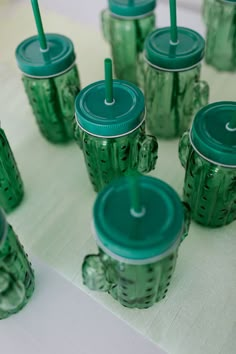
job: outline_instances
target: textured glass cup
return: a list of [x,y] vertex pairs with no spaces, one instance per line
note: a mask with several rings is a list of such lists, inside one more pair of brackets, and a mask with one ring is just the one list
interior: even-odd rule
[[180,40],[179,44],[174,47],[169,44],[170,31],[169,27],[156,30],[149,35],[146,40],[145,45],[143,72],[140,80],[144,77],[143,85],[146,102],[147,112],[147,127],[151,134],[163,138],[173,138],[181,136],[190,126],[193,116],[200,108],[208,103],[209,91],[208,83],[200,80],[201,64],[200,64],[204,51],[204,40],[198,33],[182,27],[178,28]]
[[206,63],[214,67],[219,70],[224,71],[236,71],[236,47],[235,43],[236,33],[236,1],[229,1],[219,0],[211,1],[207,0],[205,7],[205,21],[207,26],[206,41],[206,56],[205,54]]
[[75,64],[69,71],[61,75],[54,77],[41,79],[23,76],[23,82],[30,104],[31,105],[39,128],[44,137],[48,140],[54,143],[62,143],[74,139],[74,100],[79,91],[80,86],[77,68]]
[[163,71],[146,64],[145,81],[144,90],[146,99],[147,115],[147,127],[153,135],[163,138],[173,138],[181,136],[189,127],[195,112],[208,103],[209,93],[209,88],[206,82],[200,80],[201,64],[189,70],[178,72]]
[[138,73],[141,62],[141,54],[143,50],[144,42],[146,37],[155,27],[155,15],[152,11],[147,13],[141,14],[135,16],[135,4],[134,6],[134,14],[132,17],[132,12],[127,14],[119,15],[108,10],[104,10],[101,15],[103,32],[105,38],[109,43],[111,47],[111,51],[114,65],[115,74],[118,79],[126,80],[138,85]]
[[99,191],[114,179],[124,175],[132,175],[136,171],[143,173],[147,173],[155,168],[157,157],[157,150],[158,146],[155,138],[145,134],[145,127],[144,123],[133,132],[129,132],[125,135],[110,138],[94,136],[84,131],[78,126],[75,133],[76,140],[83,152],[88,174],[95,191]]
[[22,199],[24,194],[23,183],[15,160],[13,154],[6,136],[3,130],[0,127],[0,206],[6,211],[4,212],[9,212],[19,205]]
[[83,274],[84,284],[91,290],[107,292],[116,300],[120,302],[125,307],[142,309],[150,307],[165,297],[174,271],[178,254],[178,247],[171,254],[159,261],[140,265],[135,265],[119,261],[108,255],[101,249],[99,249],[99,255],[90,255],[85,258],[83,265]]
[[40,49],[37,36],[31,37],[20,43],[16,50],[16,57],[18,65],[23,74],[22,78],[25,89],[27,95],[39,128],[43,136],[52,143],[64,143],[74,139],[74,130],[75,126],[74,115],[74,100],[80,89],[80,82],[77,68],[75,64],[75,57],[73,44],[68,37],[55,34],[46,34],[49,50],[43,53]]
[[130,208],[129,193],[129,179],[123,178],[114,182],[99,194],[94,207],[94,231],[99,250],[98,255],[89,255],[85,257],[82,267],[83,280],[85,285],[92,290],[107,292],[116,300],[126,307],[143,309],[151,306],[165,297],[175,268],[180,242],[187,235],[190,221],[190,215],[188,207],[184,207],[173,189],[162,181],[149,177],[141,176],[139,180],[139,187],[141,191],[141,198],[144,204],[142,216],[133,214]]
[[104,101],[104,97],[105,85],[104,81],[97,82],[88,86],[82,90],[76,99],[75,105],[77,125],[75,136],[77,142],[84,154],[84,158],[88,172],[89,177],[95,191],[99,191],[114,179],[123,175],[129,175],[135,172],[146,173],[155,168],[158,146],[156,138],[151,136],[146,135],[144,119],[145,117],[145,110],[144,97],[141,91],[134,85],[125,81],[115,80],[113,82],[114,98],[114,104],[108,106]]
[[34,289],[34,274],[30,264],[22,246],[19,241],[11,226],[7,224],[4,215],[0,209],[0,320],[8,317],[13,314],[18,312],[27,304],[33,293]]
[[[201,121],[201,123],[204,127],[205,133],[203,133],[204,139],[197,138],[194,124],[191,132],[185,132],[180,141],[179,148],[179,157],[182,165],[185,169],[185,177],[183,195],[184,201],[190,205],[193,219],[200,224],[211,227],[219,227],[230,223],[236,219],[236,131],[229,131],[225,140],[223,140],[224,134],[223,126],[221,126],[217,133],[217,110],[210,123],[212,128],[208,130]],[[203,108],[195,118],[197,123],[199,117],[204,114],[207,120],[208,110],[218,109],[219,103],[210,105],[205,107],[206,113]],[[218,140],[220,143],[217,148],[222,150],[222,157],[217,156],[213,150],[211,145],[212,137],[215,139],[214,143]],[[229,160],[223,155],[227,150],[231,159]],[[227,114],[223,113],[223,120],[227,119]],[[230,133],[232,138],[232,145],[230,148]],[[206,142],[208,144],[207,149],[203,150]],[[233,105],[236,113],[236,104]],[[228,146],[225,144],[228,140]],[[221,143],[224,141],[225,146]]]
[[204,22],[207,23],[207,20],[209,16],[209,12],[212,6],[214,6],[215,0],[203,0],[202,7],[202,14]]

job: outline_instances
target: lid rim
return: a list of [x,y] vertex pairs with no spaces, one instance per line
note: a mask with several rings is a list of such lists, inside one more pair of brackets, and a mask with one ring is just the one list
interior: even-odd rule
[[[137,263],[153,261],[161,259],[171,252],[183,234],[185,220],[183,204],[175,190],[165,182],[156,178],[148,176],[138,176],[139,189],[144,197],[144,206],[148,206],[147,212],[142,219],[136,222],[139,223],[135,226],[136,221],[129,209],[130,202],[129,189],[130,178],[126,177],[119,178],[103,189],[97,196],[93,209],[93,225],[94,235],[103,249],[109,251],[111,256],[124,260]],[[135,232],[136,238],[130,236]],[[123,226],[120,225],[120,219],[121,217]],[[158,212],[157,206],[161,206]],[[159,211],[163,208],[163,212]],[[138,232],[139,227],[141,228]]]
[[205,51],[205,41],[203,37],[197,32],[189,28],[178,26],[179,41],[178,45],[171,45],[170,40],[171,37],[170,32],[170,27],[159,28],[150,33],[147,37],[145,41],[144,48],[144,56],[146,59],[152,66],[166,69],[168,71],[177,71],[184,70],[191,67],[197,66],[201,61],[204,57]]
[[55,74],[47,76],[39,76],[33,75],[35,76],[26,73],[21,70],[19,66],[18,67],[22,74],[27,77],[34,79],[34,78],[37,79],[47,79],[54,78],[56,77],[64,74],[71,70],[76,64],[76,60],[75,60],[70,67],[69,67],[63,71],[61,72],[59,72]]
[[203,58],[198,62],[195,64],[189,67],[179,68],[174,69],[163,67],[158,67],[158,66],[153,64],[149,61],[148,60],[144,54],[144,59],[149,66],[157,70],[159,70],[165,72],[174,72],[172,73],[179,72],[183,72],[188,71],[195,68],[202,63]]
[[124,3],[123,3],[119,0],[109,0],[108,7],[110,11],[111,12],[119,16],[126,17],[136,17],[141,15],[141,16],[149,12],[153,12],[155,10],[156,6],[156,0],[143,0],[135,3],[131,6],[129,6],[128,1]]
[[128,20],[136,20],[145,18],[153,14],[154,10],[153,10],[141,15],[131,16],[118,15],[114,13],[109,10],[110,15],[115,18],[119,19]]
[[198,155],[200,155],[202,158],[210,163],[211,163],[217,166],[221,166],[226,168],[230,168],[232,169],[236,168],[236,163],[235,165],[231,165],[223,164],[223,163],[212,160],[208,157],[204,155],[197,149],[192,140],[191,133],[190,135],[191,131],[190,130],[189,136],[191,145]]
[[195,151],[203,158],[209,162],[227,168],[236,168],[236,130],[230,131],[226,129],[222,131],[222,127],[226,127],[226,117],[232,112],[236,114],[236,101],[218,101],[205,106],[198,111],[194,119],[189,133],[190,143]]
[[236,0],[220,0],[220,2],[232,5],[234,6],[235,5],[236,7]]
[[49,50],[45,52],[40,51],[38,35],[34,35],[23,40],[17,47],[15,51],[15,54],[17,65],[21,72],[26,75],[37,78],[45,78],[56,76],[65,71],[72,66],[76,59],[73,42],[67,37],[63,35],[56,33],[45,33],[49,46]]
[[104,135],[100,135],[94,134],[90,132],[81,126],[77,119],[76,118],[76,123],[79,127],[82,130],[86,133],[95,137],[101,138],[105,138],[109,139],[123,137],[132,133],[138,129],[140,128],[145,121],[146,114],[146,110],[145,109],[144,117],[142,121],[133,129],[122,134],[109,136]]
[[113,91],[115,100],[115,104],[111,106],[104,103],[105,93],[105,80],[100,80],[89,85],[82,89],[75,99],[75,115],[76,123],[85,131],[89,134],[100,137],[115,137],[128,134],[127,133],[137,129],[143,122],[145,117],[145,105],[144,96],[140,89],[135,85],[129,82],[122,80],[113,80]]
[[158,255],[152,257],[142,258],[126,258],[122,256],[120,256],[115,253],[111,251],[105,246],[104,245],[99,237],[97,231],[96,233],[94,222],[92,224],[93,235],[98,246],[99,247],[106,253],[114,259],[123,263],[137,265],[141,265],[153,263],[160,261],[165,258],[171,254],[176,250],[177,250],[181,242],[182,232],[183,234],[183,227],[178,237],[171,247],[162,253]]

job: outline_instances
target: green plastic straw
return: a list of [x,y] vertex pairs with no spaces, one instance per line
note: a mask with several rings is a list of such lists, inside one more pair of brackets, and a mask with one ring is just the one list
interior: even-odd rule
[[233,116],[228,124],[229,129],[236,130],[236,112],[234,112]]
[[38,33],[40,45],[41,50],[45,51],[46,49],[47,51],[47,43],[44,31],[39,8],[37,0],[31,0],[31,3],[34,15],[36,25]]
[[140,198],[140,192],[139,188],[138,177],[137,175],[134,175],[130,177],[130,188],[131,206],[131,214],[136,217],[140,217],[143,216],[143,209]]
[[170,19],[171,25],[170,29],[171,35],[171,42],[174,44],[178,43],[178,36],[177,23],[176,6],[176,0],[169,0],[170,12]]
[[112,61],[110,58],[106,58],[104,62],[105,74],[105,103],[107,104],[111,104],[114,102],[113,95],[113,86],[112,67]]

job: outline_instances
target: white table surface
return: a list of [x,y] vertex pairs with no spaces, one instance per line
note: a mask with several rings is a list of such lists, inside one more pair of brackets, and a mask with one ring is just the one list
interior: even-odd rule
[[162,351],[159,352],[156,345],[143,336],[138,333],[128,325],[101,306],[81,290],[77,288],[63,278],[54,271],[33,257],[36,280],[36,288],[33,296],[29,303],[20,313],[0,322],[0,341],[1,353],[8,354],[98,354],[106,353],[119,354],[162,354]]
[[[211,231],[193,223],[188,237],[181,246],[176,271],[166,299],[146,311],[130,310],[122,307],[108,295],[89,291],[82,285],[81,272],[82,260],[87,253],[95,252],[96,248],[90,229],[92,207],[95,197],[88,180],[84,165],[82,154],[75,145],[57,146],[47,143],[39,133],[26,98],[15,63],[14,48],[24,37],[36,33],[30,10],[18,5],[26,0],[8,0],[8,4],[0,9],[0,44],[3,49],[0,56],[0,113],[2,125],[10,141],[25,184],[26,194],[22,204],[9,218],[28,252],[36,254],[42,261],[52,266],[58,272],[101,304],[163,348],[170,354],[234,354],[236,345],[235,324],[236,315],[235,258],[236,248],[235,223],[224,228]],[[93,81],[102,79],[103,57],[109,55],[109,48],[104,42],[99,31],[98,13],[104,6],[104,0],[71,1],[52,1],[40,0],[46,10],[43,14],[46,31],[60,31],[73,39],[78,56],[78,63],[83,87]],[[181,194],[184,172],[178,161],[177,150],[178,141],[174,140],[169,142],[161,141],[157,168],[152,175],[163,179],[169,183]],[[235,75],[227,74],[216,74],[213,69],[203,66],[203,77],[211,84],[211,100],[230,99],[235,100]],[[204,29],[200,15],[188,10],[179,9],[178,15],[179,25],[190,26],[204,35]],[[164,1],[160,0],[158,11],[158,26],[168,25],[169,21],[167,8]],[[37,316],[33,316],[32,308],[32,318],[37,322]],[[69,22],[63,16],[70,17]],[[14,316],[11,323],[16,321]]]

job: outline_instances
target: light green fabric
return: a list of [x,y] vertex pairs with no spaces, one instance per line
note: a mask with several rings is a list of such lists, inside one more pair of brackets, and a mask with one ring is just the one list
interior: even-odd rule
[[[91,230],[91,211],[95,196],[86,173],[82,153],[76,145],[56,146],[49,143],[40,135],[26,97],[15,62],[14,55],[15,48],[20,41],[35,32],[30,6],[14,5],[14,10],[6,5],[1,10],[0,32],[8,35],[0,37],[2,50],[0,60],[0,114],[1,124],[7,135],[15,155],[25,185],[26,195],[22,204],[9,218],[27,251],[32,252],[117,315],[157,343],[170,354],[234,354],[236,345],[236,302],[235,260],[236,248],[236,222],[222,229],[211,230],[192,224],[189,235],[181,245],[175,274],[166,299],[147,310],[130,310],[122,307],[108,295],[89,291],[82,285],[81,266],[84,256],[96,250]],[[44,18],[45,28],[50,32],[62,32],[73,40],[77,54],[79,68],[83,85],[103,78],[103,60],[109,53],[108,47],[104,42],[101,34],[87,27],[74,23],[56,15],[48,13]],[[183,184],[184,170],[179,163],[177,153],[178,140],[166,142],[160,140],[159,158],[156,170],[151,174],[163,179],[180,192]],[[236,75],[215,72],[212,68],[204,67],[202,77],[210,82],[211,90],[211,101],[224,100],[235,100],[235,89]]]

